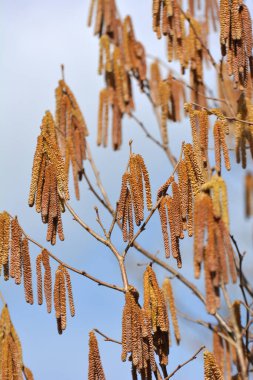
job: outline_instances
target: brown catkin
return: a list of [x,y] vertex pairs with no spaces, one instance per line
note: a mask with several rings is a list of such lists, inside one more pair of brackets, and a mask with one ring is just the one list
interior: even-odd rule
[[70,313],[73,318],[75,314],[75,309],[73,297],[72,288],[71,279],[68,270],[65,268],[62,269],[65,276],[65,279],[67,288],[69,303]]
[[10,269],[10,273],[11,277],[15,278],[15,283],[20,285],[21,281],[22,272],[21,259],[21,245],[22,233],[17,218],[13,218],[11,222],[11,248]]
[[214,288],[212,281],[211,274],[208,265],[208,261],[206,257],[206,249],[204,252],[204,263],[205,281],[206,301],[206,309],[208,313],[213,314],[216,312],[216,302]]
[[52,280],[51,269],[49,259],[49,255],[46,249],[43,249],[42,252],[42,261],[44,268],[45,272],[44,273],[44,293],[46,301],[47,308],[47,312],[50,313],[51,312],[52,302]]
[[24,373],[25,379],[28,380],[34,380],[34,379],[33,375],[31,371],[28,367],[24,367],[23,371]]
[[160,218],[162,233],[164,244],[165,253],[165,257],[168,258],[170,257],[170,248],[169,241],[168,228],[167,211],[167,207],[166,198],[164,197],[161,201],[158,208]]
[[167,208],[168,212],[168,218],[170,229],[171,249],[173,257],[177,260],[177,266],[180,268],[182,266],[181,257],[179,249],[179,239],[176,235],[175,224],[175,211],[173,207],[173,199],[169,196],[167,196],[166,199]]
[[224,380],[224,379],[220,370],[215,360],[214,354],[206,350],[204,353],[204,379],[207,380]]
[[36,191],[39,174],[42,160],[43,152],[43,139],[41,135],[40,135],[37,140],[37,145],[35,153],[33,162],[32,175],[31,183],[30,188],[29,198],[28,202],[29,206],[33,206],[35,198]]
[[147,209],[150,210],[152,209],[152,204],[151,189],[149,175],[148,171],[145,164],[142,156],[141,155],[137,155],[136,158],[138,165],[139,163],[140,168],[143,178],[145,186],[146,198]]
[[23,272],[24,284],[25,296],[26,302],[32,305],[33,303],[33,299],[32,278],[32,272],[30,256],[28,239],[25,236],[22,241],[22,260]]
[[60,310],[61,326],[61,330],[65,330],[66,328],[66,289],[65,277],[61,267],[60,284],[59,283],[60,300]]
[[89,364],[88,371],[88,380],[105,380],[105,376],[100,356],[97,340],[94,332],[92,330],[89,334],[89,349],[88,366]]
[[253,173],[249,172],[247,172],[245,176],[245,183],[244,188],[245,196],[244,194],[245,204],[245,214],[247,218],[248,218],[253,215]]
[[122,323],[122,361],[125,361],[128,353],[131,354],[130,359],[132,362],[132,370],[136,377],[136,371],[144,373],[146,370],[149,374],[148,380],[151,380],[151,371],[156,371],[156,365],[154,357],[154,351],[150,318],[145,309],[141,309],[138,303],[138,292],[132,287],[130,287],[125,296],[125,305],[123,310]]
[[42,274],[41,265],[42,259],[42,255],[41,253],[37,256],[36,261],[36,269],[37,287],[37,292],[38,304],[41,305],[42,305],[43,301],[43,296],[42,287],[43,289],[42,280]]
[[23,362],[21,342],[20,341],[17,333],[12,323],[8,309],[7,305],[5,305],[2,310],[0,318],[0,376],[2,380],[16,379],[23,379],[22,370],[27,380],[33,380],[33,376],[31,371],[26,375],[25,369],[26,369]]

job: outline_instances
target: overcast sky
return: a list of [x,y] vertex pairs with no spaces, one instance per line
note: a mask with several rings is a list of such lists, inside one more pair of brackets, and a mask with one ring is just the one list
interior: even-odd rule
[[[1,51],[1,87],[0,118],[1,128],[0,151],[0,210],[6,209],[13,215],[18,215],[20,223],[27,233],[52,250],[59,258],[108,282],[120,284],[121,279],[117,263],[109,252],[80,229],[66,212],[63,219],[66,239],[64,243],[59,242],[52,249],[45,242],[46,229],[35,209],[29,209],[27,202],[33,156],[41,120],[46,109],[55,112],[54,90],[60,77],[60,64],[65,64],[65,78],[75,95],[84,114],[90,133],[89,142],[103,181],[113,203],[117,200],[120,188],[121,179],[128,157],[128,139],[134,138],[134,151],[142,154],[149,169],[154,192],[171,173],[171,168],[164,154],[146,139],[135,123],[124,117],[123,148],[118,152],[112,152],[111,147],[105,149],[95,147],[96,133],[98,94],[103,85],[103,79],[97,76],[98,40],[86,24],[88,9],[88,0],[1,0],[1,21],[0,25]],[[87,378],[88,332],[95,327],[116,339],[121,339],[121,317],[124,300],[122,294],[100,287],[80,276],[71,274],[76,308],[76,317],[72,319],[68,316],[67,329],[62,336],[58,336],[54,314],[48,315],[44,306],[30,305],[25,304],[22,286],[13,285],[12,280],[5,284],[0,277],[0,286],[8,303],[14,324],[22,341],[25,364],[32,369],[36,380],[79,380]],[[232,172],[225,175],[228,185],[230,205],[231,231],[238,239],[242,251],[252,252],[252,221],[244,222],[243,195],[243,171],[235,162],[232,154]],[[137,38],[144,43],[148,52],[166,59],[165,41],[158,41],[151,30],[151,0],[118,0],[121,17],[132,14]],[[177,348],[173,339],[170,357],[169,372],[186,359],[204,342],[211,349],[209,333],[201,327],[195,327],[180,320],[180,325],[183,332],[181,348]],[[121,363],[119,346],[98,339],[107,380],[130,379],[130,363]],[[175,279],[173,283],[178,307],[197,318],[205,318],[204,307]],[[83,182],[81,186],[81,202],[75,202],[73,193],[71,202],[82,218],[99,231],[95,221],[94,207],[97,203]],[[156,215],[139,241],[152,252],[159,252],[163,257],[163,245],[158,219]],[[135,91],[136,114],[155,135],[159,136],[154,117],[144,97]],[[187,120],[180,124],[170,124],[169,134],[173,153],[178,156],[180,143],[183,139],[190,141],[189,124]],[[127,262],[130,281],[141,290],[144,267],[136,264],[146,260],[131,250]],[[175,379],[203,379],[203,365],[201,357],[179,372]],[[182,241],[183,274],[192,277],[192,240]],[[211,48],[218,60],[219,56],[218,35],[211,38]],[[165,277],[165,272],[155,266],[160,282]],[[121,250],[122,246],[119,234],[114,234],[115,243]],[[207,76],[208,85],[215,83],[214,75],[210,72]],[[104,221],[109,224],[111,220],[99,205]],[[31,255],[34,261],[39,250],[31,245]],[[247,271],[252,269],[246,257]]]

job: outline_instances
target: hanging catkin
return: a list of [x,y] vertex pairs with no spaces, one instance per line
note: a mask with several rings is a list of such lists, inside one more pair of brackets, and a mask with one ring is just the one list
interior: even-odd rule
[[64,80],[60,80],[58,86],[55,91],[56,103],[56,128],[55,128],[57,137],[61,151],[62,156],[65,158],[65,172],[68,179],[69,166],[71,162],[73,175],[76,199],[80,199],[78,180],[82,180],[83,168],[83,162],[86,158],[86,138],[88,135],[87,127],[83,116],[74,95]]
[[245,214],[247,218],[248,218],[253,215],[253,173],[249,172],[245,175]]
[[224,380],[224,379],[220,370],[215,360],[214,354],[208,351],[205,351],[204,354],[204,379],[207,380]]
[[89,334],[89,355],[88,360],[89,364],[88,371],[88,380],[105,380],[105,376],[100,356],[97,340],[94,332],[92,330]]
[[[43,287],[44,289],[44,293],[46,301],[47,308],[47,312],[49,313],[51,312],[52,300],[52,280],[51,269],[49,259],[49,255],[46,249],[43,249],[39,255],[37,256],[36,263],[37,286],[38,305],[42,305],[43,303]],[[41,264],[43,264],[44,272],[44,277],[42,281],[42,271]]]
[[152,210],[152,204],[151,189],[148,171],[141,155],[137,154],[131,154],[129,159],[127,171],[123,175],[120,196],[117,211],[117,216],[118,220],[122,220],[123,226],[123,237],[124,241],[130,240],[133,236],[133,210],[134,212],[135,222],[138,227],[144,218],[144,190],[145,188],[146,205],[148,210]]
[[[253,159],[253,125],[245,123],[241,123],[240,121],[236,121],[235,126],[235,131],[236,147],[235,149],[236,153],[236,157],[237,163],[242,162],[242,167],[246,169],[247,163],[247,155],[246,146],[248,142],[250,154]],[[238,100],[238,109],[237,118],[246,121],[253,122],[253,105],[250,99],[246,98],[244,94],[242,94]]]
[[73,299],[72,288],[71,282],[69,274],[67,270],[63,265],[59,265],[57,269],[55,274],[54,295],[54,302],[55,314],[57,322],[58,333],[61,334],[66,328],[67,317],[66,302],[66,290],[68,293],[70,313],[72,317],[75,315],[75,311]]
[[229,75],[233,75],[235,88],[246,89],[249,80],[248,76],[249,70],[252,78],[253,72],[253,67],[252,63],[253,59],[252,54],[253,43],[252,28],[252,23],[250,13],[248,7],[240,0],[220,0],[220,22],[221,26],[220,35],[221,51],[223,56],[227,56],[227,66]]
[[166,300],[169,306],[171,316],[174,332],[175,337],[177,344],[179,344],[181,339],[181,337],[178,323],[176,311],[175,303],[172,286],[170,279],[167,276],[164,281],[162,286],[165,297]]
[[21,254],[22,256],[23,276],[24,282],[25,298],[27,303],[32,304],[33,304],[33,299],[32,278],[32,272],[30,256],[29,251],[29,245],[28,240],[25,236],[22,240]]
[[22,351],[21,343],[13,325],[10,316],[7,305],[5,305],[2,310],[0,318],[0,377],[2,380],[19,379],[23,379],[23,372],[26,380],[33,380],[32,372],[25,367],[23,362]]
[[4,268],[9,262],[9,249],[10,241],[11,223],[11,219],[9,215],[5,210],[4,212],[0,213],[0,273],[1,275],[2,267]]
[[136,290],[132,287],[130,287],[125,296],[125,305],[123,310],[122,323],[122,356],[121,354],[122,361],[126,361],[128,354],[132,355],[128,359],[132,361],[132,367],[133,374],[137,371],[142,373],[143,376],[143,380],[151,380],[152,376],[151,371],[156,371],[156,365],[154,357],[154,350],[150,317],[144,308],[143,310],[138,303],[138,298],[139,296]]
[[43,223],[48,223],[47,236],[47,240],[55,245],[57,232],[60,240],[64,240],[61,216],[63,210],[63,199],[69,199],[68,187],[68,183],[63,161],[57,141],[55,125],[51,112],[47,111],[42,121],[41,132],[40,136],[38,138],[36,150],[33,163],[32,176],[28,203],[31,208],[36,201],[36,210],[41,213]]
[[202,262],[204,265],[206,294],[207,299],[206,306],[208,312],[212,314],[216,312],[220,302],[219,297],[219,287],[223,284],[229,283],[228,268],[233,283],[235,283],[237,279],[237,273],[234,258],[234,254],[230,239],[228,226],[224,221],[222,217],[222,213],[218,216],[216,216],[214,202],[209,194],[200,192],[196,197],[194,204],[194,273],[196,278],[199,278]]
[[159,287],[155,274],[151,266],[148,266],[145,271],[143,276],[144,296],[144,303],[143,307],[151,321],[152,331],[153,329],[154,344],[160,363],[163,368],[168,364],[169,346],[169,323],[166,305],[165,298],[163,291]]
[[228,125],[225,121],[221,120],[217,120],[214,125],[213,130],[215,149],[215,160],[217,173],[221,171],[221,151],[223,151],[223,155],[226,169],[230,171],[230,162],[228,148],[226,143],[225,136],[229,134],[229,130]]
[[[166,258],[170,258],[170,252],[172,252],[173,257],[177,260],[177,264],[180,269],[182,264],[181,256],[179,246],[179,238],[183,238],[183,222],[181,204],[181,197],[179,185],[174,181],[174,177],[172,176],[162,185],[158,191],[157,195],[157,199],[163,197],[158,207],[164,244],[165,254]],[[165,195],[171,183],[172,187],[173,196]],[[168,226],[170,230],[170,237],[169,239]]]

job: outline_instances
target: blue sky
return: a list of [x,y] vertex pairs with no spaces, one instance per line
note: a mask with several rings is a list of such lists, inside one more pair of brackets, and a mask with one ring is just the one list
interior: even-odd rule
[[[45,241],[46,229],[35,210],[28,207],[27,202],[33,156],[40,123],[46,109],[55,110],[54,90],[60,77],[60,65],[64,63],[66,80],[76,97],[82,110],[90,132],[89,142],[103,181],[113,203],[117,201],[123,172],[128,158],[128,139],[134,138],[134,151],[142,154],[148,167],[153,185],[153,200],[156,190],[171,173],[171,167],[164,154],[147,139],[131,119],[124,117],[123,147],[117,153],[110,149],[96,148],[96,133],[98,94],[103,85],[103,79],[97,75],[98,41],[86,24],[88,9],[88,0],[53,0],[35,1],[1,0],[2,19],[0,24],[1,52],[1,106],[0,119],[1,129],[0,152],[0,211],[5,209],[13,215],[18,215],[20,223],[28,233],[58,256],[68,263],[108,282],[120,284],[120,273],[114,257],[78,226],[66,212],[63,218],[66,239],[64,243],[59,242],[52,249]],[[79,380],[87,378],[88,333],[94,326],[115,339],[121,339],[121,316],[124,300],[122,294],[99,286],[80,276],[71,273],[76,310],[76,318],[68,316],[67,329],[62,336],[58,336],[54,314],[48,315],[44,306],[30,305],[25,304],[22,286],[16,286],[10,281],[6,284],[0,277],[0,287],[8,303],[13,321],[22,341],[25,364],[32,369],[36,380],[46,379]],[[247,251],[246,264],[247,272],[252,271],[252,261],[249,257],[252,252],[252,221],[244,221],[243,196],[243,171],[231,155],[232,171],[226,174],[230,203],[231,232],[237,237],[242,251]],[[165,41],[157,41],[151,29],[151,1],[117,0],[121,16],[132,15],[137,38],[144,43],[148,52],[166,59]],[[169,372],[186,359],[203,343],[211,349],[209,332],[180,319],[182,342],[180,348],[176,348],[174,340],[170,355]],[[130,379],[130,363],[121,363],[119,346],[99,339],[100,351],[107,379]],[[88,190],[86,183],[81,182],[81,202],[75,202],[73,191],[71,203],[83,219],[100,232],[95,220],[94,206],[98,204],[102,219],[109,225],[110,219]],[[196,318],[206,318],[203,306],[176,279],[173,283],[178,308]],[[156,214],[148,227],[140,238],[140,242],[152,252],[160,251],[159,256],[163,257],[163,246],[158,218]],[[130,282],[142,290],[142,275],[144,268],[136,263],[148,263],[145,258],[130,249],[127,261]],[[159,136],[154,117],[144,96],[135,91],[136,114],[155,135]],[[172,150],[175,155],[179,154],[180,140],[190,141],[189,123],[186,119],[180,124],[169,124],[169,132]],[[201,356],[175,376],[176,380],[188,378],[203,379],[202,360]],[[192,240],[186,240],[182,242],[183,274],[192,278]],[[217,35],[213,35],[210,44],[212,52],[219,58],[219,42]],[[114,241],[119,249],[123,248],[120,234],[115,231]],[[30,246],[33,265],[38,251],[37,247]],[[215,81],[213,72],[207,74],[207,81],[211,86]],[[155,267],[160,281],[165,277],[164,271]],[[201,280],[195,282],[203,288]]]

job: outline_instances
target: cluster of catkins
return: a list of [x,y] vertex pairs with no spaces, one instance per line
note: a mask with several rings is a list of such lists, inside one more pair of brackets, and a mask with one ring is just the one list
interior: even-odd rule
[[204,380],[224,380],[224,378],[220,369],[216,361],[216,359],[213,353],[206,350],[204,353]]
[[76,100],[72,92],[64,80],[59,80],[59,86],[55,89],[56,103],[56,132],[62,156],[65,158],[65,173],[68,183],[69,168],[71,162],[72,169],[76,199],[80,199],[78,180],[82,180],[83,168],[83,162],[86,158],[86,137],[88,136],[88,132],[86,124]]
[[206,310],[213,315],[220,306],[220,285],[229,283],[229,271],[233,283],[235,283],[237,278],[237,273],[234,258],[234,254],[230,239],[229,230],[228,205],[226,187],[225,183],[221,177],[214,174],[211,180],[202,185],[201,190],[196,196],[194,204],[194,273],[196,278],[200,278],[201,265],[204,265],[206,295]]
[[[32,305],[34,303],[32,277],[32,271],[28,240],[20,226],[17,218],[11,218],[8,213],[5,211],[0,214],[0,275],[3,269],[4,280],[8,281],[10,277],[14,278],[16,284],[21,284],[23,278],[25,296],[26,302]],[[54,298],[54,302],[59,334],[66,328],[66,290],[67,288],[71,315],[73,317],[75,313],[70,275],[65,267],[60,265],[55,274]],[[36,257],[36,267],[37,289],[38,303],[40,306],[43,302],[43,288],[46,301],[48,314],[51,312],[52,304],[52,278],[49,253],[46,249],[42,249],[41,253]],[[44,276],[42,280],[42,265],[44,269]]]
[[9,214],[5,211],[0,214],[0,275],[3,269],[4,280],[8,281],[10,277],[14,278],[16,284],[20,285],[23,279],[26,303],[33,304],[32,273],[28,239],[24,235],[17,218],[11,218]]
[[7,305],[5,305],[2,310],[0,318],[0,378],[3,380],[10,380],[15,379],[24,380],[22,379],[30,380],[34,379],[33,375],[29,368],[25,367],[23,360],[22,350],[21,343],[18,336],[16,331],[12,323]]
[[[38,300],[38,304],[41,305],[43,304],[43,289],[47,307],[47,312],[51,314],[52,304],[52,294],[53,292],[54,305],[55,313],[59,335],[66,329],[66,317],[67,313],[66,304],[66,292],[68,295],[70,313],[72,317],[75,315],[75,310],[73,298],[71,281],[70,276],[66,268],[61,264],[58,267],[55,274],[54,290],[52,284],[52,277],[51,270],[49,253],[46,249],[42,249],[41,253],[37,256],[36,261],[37,294]],[[44,269],[44,276],[42,276],[42,266]]]
[[41,213],[42,221],[48,225],[46,238],[54,245],[58,234],[60,240],[64,240],[64,236],[61,215],[65,210],[64,202],[69,199],[69,192],[68,187],[70,162],[73,170],[73,175],[76,198],[79,199],[79,194],[78,179],[81,180],[83,172],[83,161],[86,157],[86,137],[88,133],[84,119],[74,96],[64,80],[61,80],[56,90],[56,121],[48,110],[42,120],[41,132],[37,140],[37,145],[34,157],[33,164],[29,198],[28,203],[30,207],[35,206],[37,212]]
[[[246,169],[247,163],[247,146],[249,149],[249,151],[252,158],[253,159],[253,105],[251,101],[242,94],[238,101],[238,108],[237,117],[238,119],[235,123],[235,133],[236,147],[235,147],[237,163],[242,163],[242,167]],[[247,124],[247,121],[251,123],[251,124]],[[240,120],[245,122],[238,121]]]
[[[129,359],[132,363],[132,379],[137,380],[137,374],[139,373],[142,380],[152,380],[152,373],[154,373],[157,379],[161,380],[162,378],[155,360],[155,353],[158,357],[163,374],[163,378],[167,376],[167,372],[166,367],[168,363],[169,348],[170,344],[169,322],[166,302],[169,305],[176,342],[179,344],[180,340],[180,336],[172,287],[170,280],[166,278],[161,289],[158,284],[155,273],[150,265],[145,270],[143,279],[144,289],[144,304],[142,308],[138,301],[139,295],[136,289],[130,285],[125,295],[125,304],[122,317],[122,361]],[[89,363],[88,376],[89,380],[105,380],[105,376],[101,361],[97,340],[94,331],[91,331],[89,338]]]
[[172,73],[169,73],[167,79],[163,80],[160,68],[158,61],[154,61],[150,67],[150,75],[149,86],[151,98],[155,106],[159,108],[161,115],[160,117],[161,121],[161,126],[160,124],[162,141],[165,146],[168,145],[167,120],[177,121],[181,121],[181,108],[182,104],[186,101],[185,86],[183,82],[173,77]]
[[31,208],[35,203],[36,211],[41,214],[42,222],[48,224],[47,235],[47,240],[54,244],[56,243],[56,235],[58,234],[60,240],[64,240],[61,214],[64,210],[64,199],[69,199],[68,184],[66,174],[64,168],[64,162],[60,152],[59,146],[57,140],[55,123],[52,115],[48,110],[42,120],[41,132],[37,140],[37,145],[34,157],[32,172],[32,176],[28,203]]
[[[232,379],[232,374],[233,364],[237,369],[240,374],[240,364],[237,352],[235,346],[232,344],[230,342],[229,336],[226,330],[220,326],[214,328],[213,333],[213,354],[215,358],[218,367],[222,375],[226,379]],[[235,318],[234,323],[236,323],[238,331],[243,335],[243,327],[241,323],[240,301],[236,300],[232,304],[233,311]],[[231,320],[227,320],[228,324],[232,327],[233,325]]]
[[122,185],[117,210],[117,219],[122,221],[123,241],[131,241],[134,233],[134,223],[133,218],[135,218],[136,225],[139,226],[144,218],[144,187],[145,189],[146,201],[147,209],[151,211],[152,207],[151,189],[148,171],[141,155],[132,153],[130,156],[127,169],[122,178]]
[[91,2],[88,24],[91,25],[92,19],[92,15],[96,13],[94,34],[100,36],[100,45],[99,66],[98,70],[99,74],[104,74],[106,86],[100,93],[98,117],[98,125],[97,144],[107,146],[108,142],[109,109],[112,113],[112,145],[114,150],[120,149],[122,141],[122,119],[125,114],[130,114],[134,107],[132,92],[131,76],[136,77],[142,89],[146,78],[146,57],[143,45],[136,39],[132,23],[131,17],[127,15],[122,22],[118,16],[115,1],[98,0]]
[[102,364],[97,341],[94,331],[91,331],[89,335],[89,347],[88,368],[88,380],[105,380],[105,376]]
[[[153,0],[153,30],[160,39],[162,35],[167,36],[168,46],[168,59],[170,62],[175,59],[180,61],[181,69],[183,75],[188,67],[190,68],[190,84],[192,89],[191,94],[191,100],[196,102],[206,107],[205,90],[203,82],[203,63],[204,53],[202,46],[201,40],[204,40],[203,30],[204,31],[203,25],[198,22],[189,14],[185,15],[181,9],[181,2],[177,0],[170,0],[166,1],[158,0]],[[185,16],[189,22],[189,30],[187,35],[185,25]]]
[[[208,140],[209,128],[208,111],[203,108],[196,110],[192,104],[188,104],[186,103],[184,107],[186,111],[189,115],[191,127],[193,144],[193,149],[199,166],[202,171],[203,177],[206,180],[208,176]],[[215,153],[215,168],[218,173],[222,172],[221,171],[221,156],[223,152],[223,155],[225,168],[230,171],[230,163],[229,152],[228,147],[226,141],[226,137],[229,133],[229,126],[226,120],[222,115],[220,109],[213,109],[212,112],[218,116],[216,121],[213,127],[213,137]]]
[[249,72],[253,78],[253,61],[252,50],[253,46],[252,23],[250,13],[248,7],[244,4],[243,0],[220,0],[220,39],[222,55],[227,57],[227,66],[229,75],[234,77],[234,82],[235,88],[243,89],[247,87]]
[[137,379],[137,373],[140,373],[142,380],[150,380],[152,377],[152,372],[157,373],[157,365],[155,359],[155,354],[158,356],[160,365],[162,369],[165,378],[167,375],[166,367],[168,363],[169,347],[170,343],[169,334],[169,322],[166,304],[166,298],[169,299],[169,303],[177,344],[180,340],[180,335],[176,318],[174,300],[171,285],[169,279],[164,282],[163,289],[159,288],[155,273],[150,265],[145,270],[143,279],[144,287],[144,303],[142,308],[138,301],[139,296],[137,290],[130,286],[125,297],[125,305],[123,310],[122,325],[122,360],[125,361],[129,353],[129,359],[132,363],[132,370],[133,378]]

